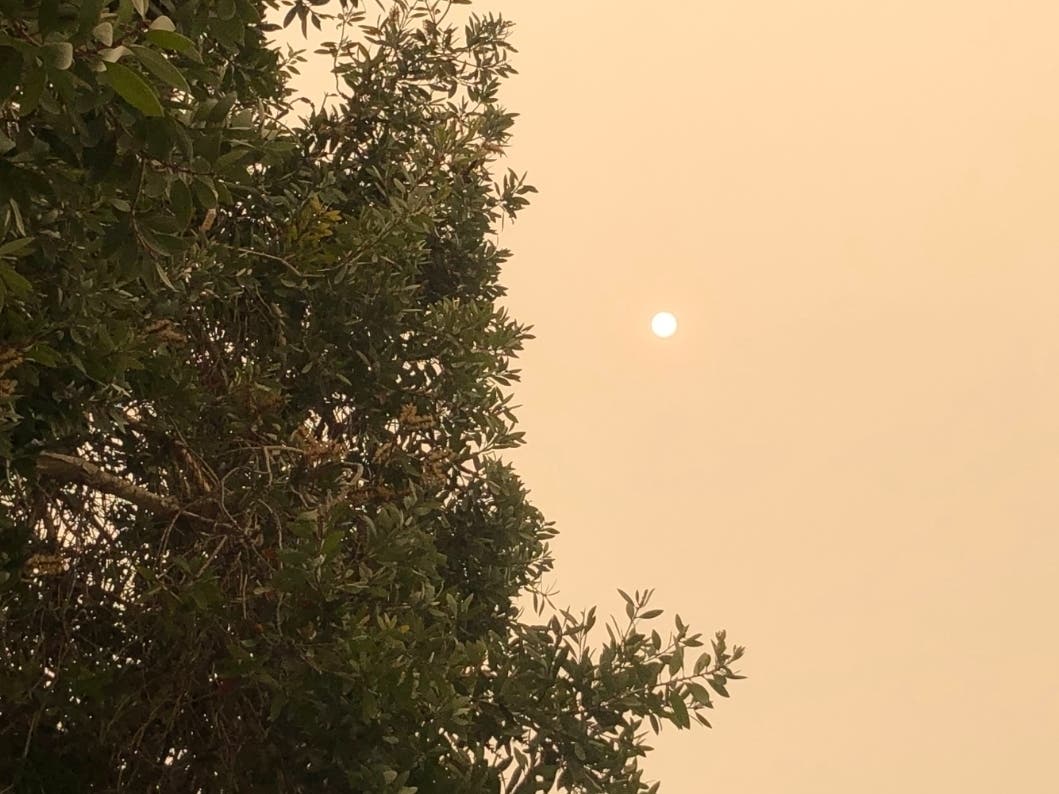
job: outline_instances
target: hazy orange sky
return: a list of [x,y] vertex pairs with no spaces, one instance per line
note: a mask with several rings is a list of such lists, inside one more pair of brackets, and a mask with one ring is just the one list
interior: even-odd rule
[[[506,105],[521,114],[508,161],[542,191],[501,241],[516,253],[504,276],[514,315],[536,326],[517,396],[528,445],[512,456],[539,506],[563,531],[555,546],[560,602],[621,612],[614,588],[657,587],[655,602],[705,632],[726,626],[730,640],[750,648],[741,668],[749,676],[713,714],[713,731],[664,732],[646,766],[669,793],[796,794],[930,792],[1050,794],[1059,790],[1059,194],[1059,5],[1055,0],[676,2],[478,0],[472,9],[514,18],[517,76],[505,88]],[[670,340],[650,336],[650,315],[673,310],[682,326]],[[310,94],[323,85],[309,69],[302,84]]]

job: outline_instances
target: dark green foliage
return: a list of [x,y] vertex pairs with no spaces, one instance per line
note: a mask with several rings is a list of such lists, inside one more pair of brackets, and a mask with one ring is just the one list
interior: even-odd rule
[[666,720],[686,728],[734,676],[722,633],[696,663],[684,652],[702,644],[680,621],[668,640],[648,629],[647,593],[628,596],[627,620],[596,650],[588,642],[595,612],[526,622],[516,603],[532,594],[540,617],[553,609],[540,588],[553,529],[528,502],[518,478],[494,454],[521,442],[504,390],[518,376],[511,363],[529,333],[497,306],[499,268],[509,254],[493,242],[502,219],[515,216],[533,190],[514,174],[492,181],[514,118],[497,103],[498,86],[509,73],[508,22],[486,15],[457,31],[434,2],[394,2],[374,25],[353,0],[341,9],[343,40],[327,45],[343,95],[336,106],[288,127],[292,58],[267,45],[265,15],[320,26],[320,5],[252,0],[0,0],[0,674],[0,791],[534,792],[547,790],[640,792],[645,727]]

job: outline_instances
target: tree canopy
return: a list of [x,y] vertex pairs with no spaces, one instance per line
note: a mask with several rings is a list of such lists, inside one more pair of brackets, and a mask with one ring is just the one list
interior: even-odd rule
[[[722,631],[705,643],[679,619],[663,638],[648,591],[625,594],[626,616],[595,629],[596,612],[557,609],[543,588],[555,528],[529,503],[519,478],[497,454],[522,442],[509,404],[515,357],[530,332],[501,309],[499,226],[522,208],[533,189],[520,175],[498,169],[515,120],[497,98],[511,67],[510,22],[489,13],[455,26],[447,2],[400,0],[377,10],[349,0],[326,16],[320,0],[0,0],[0,688],[0,791],[445,792],[648,791],[639,762],[661,721],[688,728],[726,690],[742,648],[728,648]],[[338,100],[299,117],[289,82],[300,56],[269,41],[279,24],[334,28],[321,53],[332,58]]]

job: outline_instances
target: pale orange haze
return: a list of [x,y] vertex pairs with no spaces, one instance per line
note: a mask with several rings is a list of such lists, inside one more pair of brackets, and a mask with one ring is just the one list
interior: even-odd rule
[[[560,602],[621,612],[614,588],[657,587],[655,603],[704,632],[726,626],[731,641],[749,646],[741,680],[711,716],[715,729],[663,733],[646,767],[670,794],[1039,793],[1059,792],[1059,90],[1059,4],[1051,0],[821,0],[664,3],[478,0],[473,9],[515,19],[518,75],[505,88],[506,105],[521,114],[508,161],[542,191],[501,241],[516,252],[504,275],[513,314],[535,326],[516,396],[528,445],[512,456],[539,506],[563,531],[555,545]],[[670,340],[652,336],[649,318],[660,309],[676,313],[681,328]]]

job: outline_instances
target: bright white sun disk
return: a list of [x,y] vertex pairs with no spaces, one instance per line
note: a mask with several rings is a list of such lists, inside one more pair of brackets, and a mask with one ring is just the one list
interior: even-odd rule
[[659,337],[663,338],[667,338],[673,335],[677,329],[677,321],[675,316],[669,312],[660,312],[655,314],[651,321],[651,327],[654,334]]

